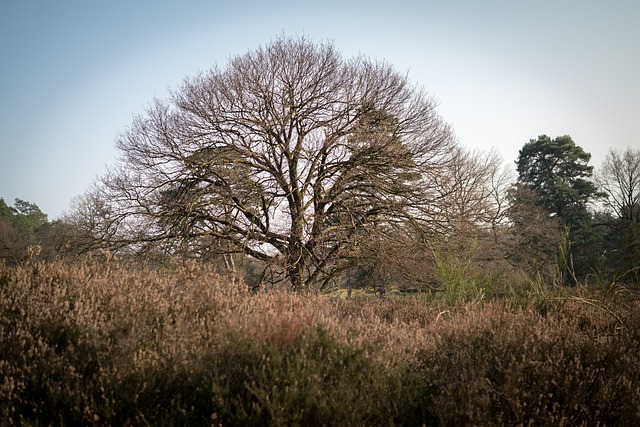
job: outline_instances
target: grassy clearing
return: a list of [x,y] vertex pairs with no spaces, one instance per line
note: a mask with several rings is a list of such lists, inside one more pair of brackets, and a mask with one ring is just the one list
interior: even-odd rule
[[499,299],[476,295],[342,298],[265,293],[251,296],[244,287],[195,264],[165,271],[91,263],[73,264],[32,262],[18,267],[0,266],[0,425],[41,425],[398,425],[640,425],[640,305],[628,288],[549,290],[533,287]]

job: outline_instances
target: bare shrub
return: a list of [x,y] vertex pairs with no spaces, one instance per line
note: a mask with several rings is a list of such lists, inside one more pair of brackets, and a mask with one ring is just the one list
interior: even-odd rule
[[250,293],[243,283],[222,279],[206,267],[192,262],[158,269],[120,265],[113,259],[75,264],[30,262],[12,268],[0,263],[0,425],[22,424],[195,425],[381,425],[390,423],[416,425],[466,425],[565,424],[636,425],[640,419],[640,308],[630,293],[609,292],[599,297],[585,289],[573,295],[550,295],[543,308],[536,299],[513,306],[509,302],[465,303],[443,309],[440,301],[421,296],[379,299],[338,299],[273,292]]
[[543,317],[531,310],[509,312],[499,305],[492,304],[439,324],[437,351],[429,359],[439,383],[441,392],[434,404],[442,424],[457,425],[524,425],[532,422],[543,425],[635,425],[640,419],[640,407],[637,402],[640,395],[640,364],[635,319],[623,328],[613,317],[602,315],[594,316],[584,304],[576,300],[570,300],[558,311]]

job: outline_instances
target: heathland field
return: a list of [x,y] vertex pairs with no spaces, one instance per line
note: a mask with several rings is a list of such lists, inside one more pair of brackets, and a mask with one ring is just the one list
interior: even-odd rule
[[192,263],[164,269],[123,266],[114,262],[46,263],[31,261],[13,267],[0,264],[0,425],[430,425],[640,425],[640,305],[637,291],[618,284],[596,288],[562,288],[529,283],[495,295],[483,294],[476,298],[452,298],[445,291],[402,296],[388,292],[384,298],[369,295],[339,296],[265,292],[252,295],[243,283],[225,278]]

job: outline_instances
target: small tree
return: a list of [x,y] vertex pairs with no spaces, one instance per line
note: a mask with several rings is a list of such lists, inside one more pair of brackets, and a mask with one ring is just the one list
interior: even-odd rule
[[94,195],[103,202],[103,224],[93,229],[108,232],[109,243],[136,249],[163,244],[168,251],[190,253],[215,238],[221,251],[242,252],[270,264],[276,272],[280,271],[294,290],[300,291],[319,281],[327,281],[340,266],[343,255],[367,234],[397,226],[410,219],[427,221],[428,206],[436,200],[435,181],[449,163],[455,143],[449,128],[436,114],[434,102],[389,65],[362,58],[344,60],[330,43],[313,44],[309,40],[281,37],[268,45],[231,60],[227,66],[187,80],[166,102],[156,101],[143,116],[138,117],[116,143],[122,154],[121,165],[106,176]]

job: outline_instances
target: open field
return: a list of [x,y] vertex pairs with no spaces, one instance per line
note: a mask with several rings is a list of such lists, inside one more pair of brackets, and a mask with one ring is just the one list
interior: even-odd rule
[[0,424],[5,425],[418,425],[640,425],[640,307],[636,292],[625,287],[550,289],[537,285],[513,295],[456,302],[434,295],[341,298],[270,293],[250,295],[245,286],[191,263],[166,271],[87,262],[77,264],[29,262],[17,267],[0,266]]

